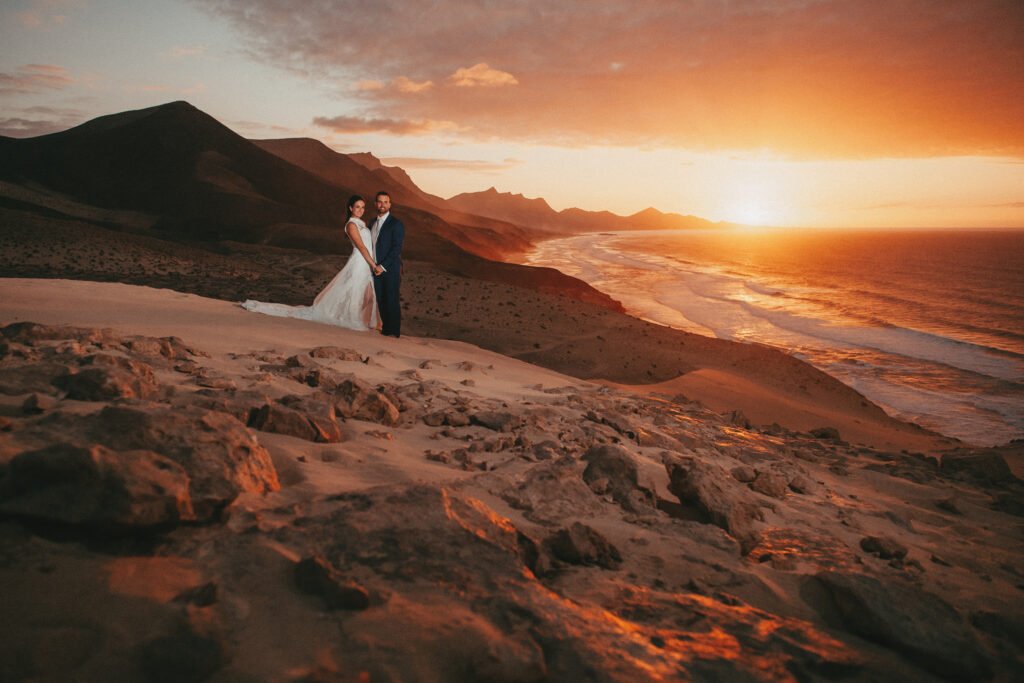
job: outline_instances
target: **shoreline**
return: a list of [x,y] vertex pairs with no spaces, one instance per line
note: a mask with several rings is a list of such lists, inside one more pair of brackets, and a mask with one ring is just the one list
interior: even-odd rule
[[[735,262],[714,257],[724,242],[699,231],[677,231],[676,241],[658,242],[652,253],[637,251],[644,246],[633,241],[618,245],[619,239],[634,239],[631,232],[568,236],[552,247],[539,242],[523,263],[559,268],[620,301],[629,315],[694,335],[760,344],[797,357],[867,397],[895,418],[976,446],[996,447],[1024,437],[1024,416],[1007,402],[1020,392],[1021,355],[998,343],[1000,330],[1015,330],[1012,320],[993,318],[992,340],[976,340],[958,327],[929,327],[927,314],[944,314],[941,308],[908,318],[905,310],[871,313],[875,281],[865,276],[865,296],[853,302],[850,311],[842,307],[843,285],[856,286],[859,271],[846,267],[845,256],[835,258],[841,276],[826,278],[818,288],[800,284],[822,269],[817,266],[799,267],[800,257],[772,254],[751,262],[765,245],[761,236],[739,247]],[[799,255],[820,245],[820,239],[803,247],[803,241],[787,242]],[[855,264],[872,238],[849,251]],[[783,277],[781,268],[792,266],[794,275]],[[964,318],[963,325],[969,328],[973,318]],[[575,254],[571,262],[562,255]]]

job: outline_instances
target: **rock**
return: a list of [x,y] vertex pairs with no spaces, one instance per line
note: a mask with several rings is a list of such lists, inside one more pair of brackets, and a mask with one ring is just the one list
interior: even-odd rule
[[310,556],[296,563],[294,570],[295,582],[300,591],[321,597],[327,609],[361,610],[366,609],[370,604],[368,592],[356,583],[344,579],[324,558],[317,556]]
[[814,437],[818,439],[824,440],[839,441],[841,438],[839,431],[833,427],[819,427],[821,428],[811,429],[809,433]]
[[790,480],[788,485],[790,489],[799,494],[812,494],[816,492],[819,487],[817,482],[806,475],[802,473],[798,473]]
[[299,396],[295,395],[286,396],[279,400],[281,404],[302,414],[307,420],[315,433],[314,441],[321,443],[336,443],[343,440],[343,434],[335,416],[335,411],[331,397],[320,393],[316,394]]
[[267,452],[241,422],[223,413],[206,411],[195,407],[171,408],[136,405],[107,406],[97,414],[83,417],[88,437],[115,450],[151,450],[176,462],[183,467],[189,478],[189,492],[197,520],[209,519],[243,492],[263,493],[278,490],[280,486],[275,469]]
[[831,571],[817,573],[810,581],[824,592],[824,600],[817,606],[827,620],[860,636],[881,644],[911,659],[924,668],[941,677],[956,680],[985,680],[992,674],[985,652],[959,613],[940,597],[907,584],[889,582],[884,584],[868,575]]
[[69,326],[50,326],[27,321],[10,324],[0,329],[0,332],[7,340],[32,345],[39,341],[73,340],[83,344],[115,344],[119,341],[112,331],[108,329],[88,328],[81,328]]
[[547,440],[530,446],[530,450],[535,458],[540,461],[549,460],[565,453],[556,441]]
[[332,392],[335,400],[334,406],[337,414],[347,419],[359,419],[392,426],[397,424],[400,418],[400,412],[397,406],[381,392],[352,376],[340,382]]
[[217,603],[218,599],[218,585],[214,582],[210,582],[187,589],[176,595],[173,599],[174,602],[193,605],[197,607],[207,607]]
[[452,410],[443,410],[424,415],[423,422],[429,426],[442,426],[442,425],[459,427],[470,424],[470,418],[464,413]]
[[689,506],[705,521],[720,527],[739,541],[745,554],[757,543],[759,536],[755,523],[764,519],[761,508],[747,487],[735,481],[729,472],[717,465],[701,461],[692,457],[667,460],[665,464],[670,480],[669,491],[676,496],[684,507]]
[[589,463],[583,473],[583,480],[588,483],[603,478],[608,480],[607,488],[616,502],[629,512],[644,513],[652,512],[656,507],[656,498],[653,490],[639,484],[639,468],[628,451],[621,446],[613,445],[592,446],[582,457],[583,461]]
[[778,499],[784,499],[786,495],[789,484],[785,476],[780,473],[773,470],[760,470],[755,479],[750,485],[751,489],[757,492],[770,497]]
[[545,546],[554,557],[567,563],[579,565],[595,565],[608,569],[615,569],[623,562],[620,552],[602,535],[591,527],[576,521],[569,527],[560,530],[547,539]]
[[30,393],[54,394],[58,393],[57,387],[63,384],[64,380],[70,373],[70,369],[64,364],[48,362],[37,362],[29,365],[0,368],[0,394],[15,396]]
[[751,483],[757,478],[758,473],[754,468],[747,465],[741,465],[733,468],[730,472],[732,474],[733,478],[742,483]]
[[268,403],[254,412],[249,419],[248,426],[262,431],[290,436],[314,442],[318,440],[318,431],[302,413],[287,407],[274,403]]
[[959,501],[954,497],[950,497],[948,498],[942,499],[936,502],[936,507],[950,513],[957,515],[964,515],[959,505]]
[[485,411],[470,414],[470,423],[477,425],[496,431],[509,432],[521,422],[512,414],[507,412]]
[[363,356],[357,351],[350,349],[331,346],[322,346],[309,350],[309,356],[313,358],[321,358],[357,362],[365,362]]
[[983,484],[994,485],[1007,484],[1019,481],[1012,472],[1003,456],[993,451],[979,450],[963,452],[958,451],[943,453],[940,465],[940,471],[945,474],[957,476],[958,478]]
[[51,395],[34,392],[26,398],[22,405],[22,412],[29,414],[37,414],[51,411],[59,406],[60,401]]
[[502,484],[494,492],[515,508],[525,511],[525,516],[532,521],[540,523],[558,523],[567,518],[578,518],[600,513],[603,509],[602,504],[582,481],[577,463],[571,458],[566,457],[534,466],[512,487]]
[[1001,512],[1019,517],[1024,517],[1024,501],[1021,500],[1019,494],[1011,492],[1002,492],[994,496],[991,506],[992,509]]
[[107,401],[120,398],[148,398],[157,394],[159,389],[155,376],[150,366],[139,361],[106,354],[96,354],[85,359],[83,369],[62,379],[60,386],[66,391],[69,399],[88,401]]
[[735,410],[725,415],[725,418],[728,423],[746,429],[751,429],[751,422],[743,412],[739,410]]
[[208,679],[225,664],[223,648],[219,642],[209,637],[199,635],[189,630],[181,634],[161,637],[145,643],[140,649],[141,665],[148,680],[158,683],[199,683]]
[[881,536],[868,536],[861,539],[860,546],[864,551],[875,555],[883,559],[902,559],[907,555],[908,549],[897,541],[889,537]]
[[20,454],[11,460],[0,494],[0,510],[9,513],[87,526],[146,528],[195,519],[189,494],[189,478],[181,465],[154,452],[139,450],[118,452],[97,444],[89,448],[63,443]]

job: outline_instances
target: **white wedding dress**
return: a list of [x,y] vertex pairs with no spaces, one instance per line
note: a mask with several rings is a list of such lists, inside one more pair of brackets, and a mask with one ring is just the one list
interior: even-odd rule
[[[249,300],[242,303],[242,307],[248,310],[275,316],[296,318],[334,325],[356,330],[376,329],[379,325],[379,317],[373,285],[373,275],[370,267],[359,251],[353,245],[353,251],[343,268],[317,296],[311,306],[293,306]],[[364,245],[370,250],[372,243],[371,231],[362,220],[352,217],[348,221],[355,224]]]

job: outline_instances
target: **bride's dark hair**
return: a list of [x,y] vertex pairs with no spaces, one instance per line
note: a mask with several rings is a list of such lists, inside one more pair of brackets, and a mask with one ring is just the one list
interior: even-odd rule
[[346,219],[351,218],[353,213],[353,207],[356,202],[361,201],[365,201],[363,197],[359,195],[353,195],[348,199],[347,206],[347,215]]

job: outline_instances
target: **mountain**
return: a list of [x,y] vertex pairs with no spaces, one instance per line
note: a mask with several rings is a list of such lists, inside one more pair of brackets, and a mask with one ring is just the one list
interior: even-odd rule
[[403,169],[384,165],[370,153],[345,154],[334,151],[319,141],[307,138],[256,140],[252,142],[330,183],[346,187],[353,187],[371,203],[376,192],[384,188],[391,194],[393,203],[404,212],[411,208],[441,219],[443,223],[434,226],[435,231],[446,239],[485,258],[501,260],[510,255],[526,252],[535,240],[549,236],[543,232],[508,221],[477,215],[454,208],[445,200],[422,191]]
[[[553,290],[621,311],[620,305],[584,283],[553,271],[497,261],[505,252],[528,249],[532,236],[521,228],[492,219],[428,210],[414,191],[397,184],[382,170],[372,171],[312,140],[265,143],[273,152],[242,137],[186,102],[173,103],[98,118],[66,131],[27,139],[0,138],[0,209],[73,221],[83,219],[95,226],[139,233],[166,240],[191,242],[222,249],[225,241],[305,249],[317,253],[346,253],[352,248],[340,234],[347,197],[358,192],[369,198],[382,186],[390,188],[408,228],[404,252],[407,259],[427,262],[444,271],[474,278]],[[302,165],[293,163],[279,154],[290,156]]]
[[83,203],[102,208],[141,211],[158,217],[155,229],[167,236],[207,240],[230,239],[244,241],[316,245],[322,241],[334,239],[337,225],[345,215],[338,188],[256,146],[186,102],[174,102],[166,105],[101,117],[66,131],[33,138],[3,140],[0,179],[11,183],[39,185]]
[[576,208],[555,211],[543,198],[529,199],[520,194],[498,192],[495,187],[481,192],[459,194],[450,198],[447,203],[464,211],[506,221],[529,228],[562,234],[569,233],[651,229],[664,230],[687,229],[706,229],[736,227],[735,224],[711,221],[697,217],[662,212],[652,207],[628,216],[622,216],[606,211],[588,211]]
[[449,205],[460,210],[507,221],[519,225],[552,231],[563,231],[563,224],[558,213],[543,198],[529,199],[520,194],[502,193],[492,187],[482,192],[458,194],[447,201]]

